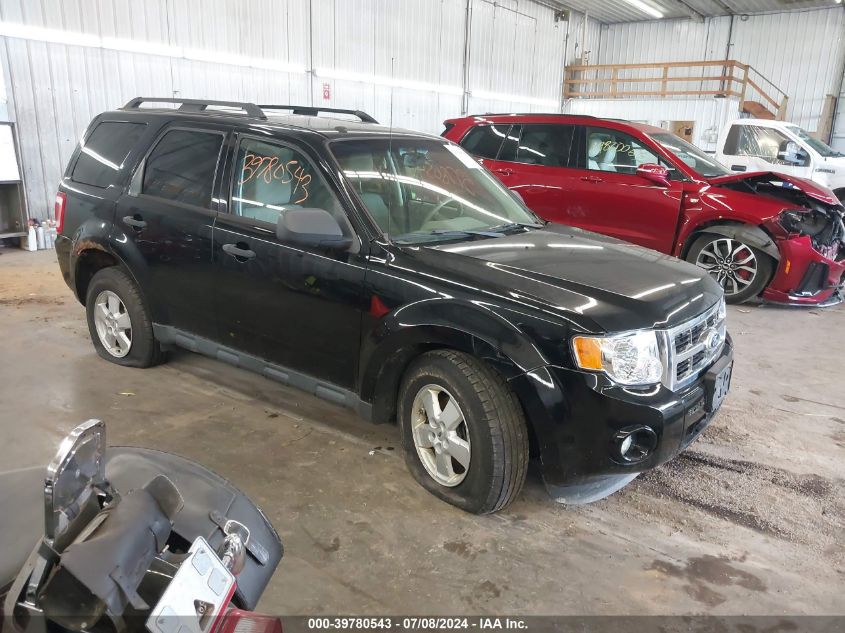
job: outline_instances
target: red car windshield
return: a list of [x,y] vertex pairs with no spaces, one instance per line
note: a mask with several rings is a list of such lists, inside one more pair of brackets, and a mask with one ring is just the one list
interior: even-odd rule
[[728,175],[733,173],[717,161],[714,157],[707,154],[695,146],[672,134],[668,133],[650,134],[649,137],[687,166],[698,174],[705,178],[711,178]]

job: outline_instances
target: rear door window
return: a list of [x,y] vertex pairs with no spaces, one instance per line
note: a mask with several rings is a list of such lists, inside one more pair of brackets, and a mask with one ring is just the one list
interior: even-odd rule
[[570,154],[573,147],[573,140],[575,136],[575,126],[569,125],[543,124],[523,124],[516,135],[513,129],[509,135],[507,144],[500,155],[500,160],[553,167],[570,167]]
[[123,166],[125,160],[146,129],[146,124],[138,123],[103,121],[97,125],[89,135],[81,142],[79,154],[71,174],[71,180],[78,183],[104,188],[113,183]]
[[179,129],[175,129],[167,132],[159,141],[146,160],[141,193],[191,205],[208,208],[211,201],[214,180],[224,135],[220,133]]
[[465,135],[460,144],[467,152],[481,158],[496,159],[502,144],[507,135],[508,130],[510,126],[506,125],[480,125],[473,128]]

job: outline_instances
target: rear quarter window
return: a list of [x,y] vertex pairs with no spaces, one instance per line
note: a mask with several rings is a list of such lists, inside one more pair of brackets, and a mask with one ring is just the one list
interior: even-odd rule
[[146,129],[146,123],[137,123],[102,121],[93,130],[80,144],[80,151],[70,177],[74,182],[102,188],[106,187],[113,183],[121,169],[125,160]]

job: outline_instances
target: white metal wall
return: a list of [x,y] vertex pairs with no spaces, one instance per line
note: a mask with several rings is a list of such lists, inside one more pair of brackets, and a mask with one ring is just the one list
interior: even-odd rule
[[443,120],[467,112],[526,110],[558,111],[563,64],[583,48],[597,49],[599,23],[588,21],[587,37],[597,42],[583,47],[582,15],[574,14],[569,22],[554,22],[554,10],[533,0],[105,0],[0,0],[0,45],[9,88],[9,114],[17,123],[31,217],[47,217],[60,175],[88,121],[99,112],[120,106],[134,96],[173,96],[253,101],[263,103],[300,103],[365,109],[382,122],[439,134]]
[[735,118],[735,112],[732,108],[736,103],[737,99],[688,99],[675,98],[662,100],[642,99],[573,99],[567,103],[567,113],[584,114],[606,118],[621,118],[667,128],[670,121],[695,121],[692,143],[707,151],[716,151],[716,145],[713,135],[717,134],[727,122]]
[[787,118],[811,131],[817,128],[825,95],[837,89],[839,65],[845,51],[845,9],[838,5],[823,9],[734,17],[731,31],[731,17],[708,18],[700,22],[689,20],[673,20],[609,25],[602,27],[599,56],[595,63],[643,63],[648,62],[734,59],[752,66],[790,96]]

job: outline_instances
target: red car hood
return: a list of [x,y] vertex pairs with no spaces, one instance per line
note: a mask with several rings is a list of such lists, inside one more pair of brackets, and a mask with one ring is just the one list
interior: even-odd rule
[[835,194],[826,187],[807,179],[775,172],[769,171],[765,172],[752,172],[740,173],[708,179],[709,183],[716,186],[728,183],[745,181],[752,185],[757,182],[775,181],[788,183],[809,196],[823,202],[836,205],[840,204]]

